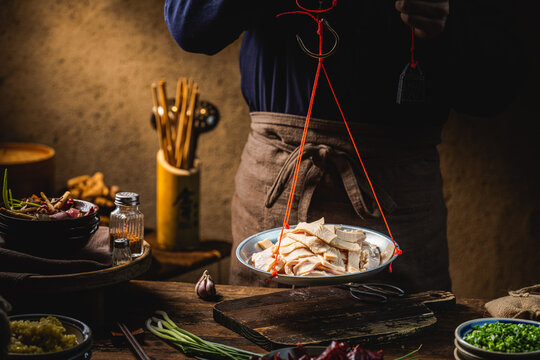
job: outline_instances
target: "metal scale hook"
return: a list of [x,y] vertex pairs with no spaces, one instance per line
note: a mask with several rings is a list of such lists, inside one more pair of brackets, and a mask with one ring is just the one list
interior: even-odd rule
[[339,42],[339,37],[337,33],[330,25],[327,20],[323,18],[323,19],[320,20],[332,34],[334,37],[334,42],[333,46],[329,52],[322,54],[318,54],[313,52],[308,49],[307,48],[299,35],[297,33],[296,36],[297,42],[298,42],[301,49],[308,55],[314,58],[320,59],[322,58],[326,58],[332,55],[335,51]]

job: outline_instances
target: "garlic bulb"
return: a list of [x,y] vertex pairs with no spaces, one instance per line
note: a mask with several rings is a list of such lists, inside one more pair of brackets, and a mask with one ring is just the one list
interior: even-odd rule
[[214,282],[211,276],[209,275],[206,269],[203,274],[196,284],[195,289],[198,296],[203,299],[210,299],[216,296],[216,291]]

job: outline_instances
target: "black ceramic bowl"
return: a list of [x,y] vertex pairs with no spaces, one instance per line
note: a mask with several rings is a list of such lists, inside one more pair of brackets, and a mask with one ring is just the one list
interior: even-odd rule
[[80,249],[86,245],[92,234],[96,232],[99,226],[98,206],[92,203],[81,200],[75,200],[74,207],[82,212],[87,213],[92,207],[94,210],[92,214],[70,219],[45,221],[32,220],[13,217],[4,213],[0,213],[0,234],[6,243],[8,248],[36,255],[57,254],[63,254]]
[[[284,348],[272,351],[266,354],[261,358],[264,360],[273,360],[275,355],[279,353],[279,357],[283,359],[288,359],[289,354],[295,358],[299,358],[305,354],[296,347],[290,347],[288,348]],[[323,353],[326,348],[325,346],[305,346],[305,348],[310,354],[315,356]]]
[[91,330],[87,325],[80,321],[66,316],[46,314],[26,314],[24,315],[17,315],[8,317],[10,321],[19,320],[23,320],[38,321],[41,317],[54,316],[59,320],[66,329],[66,334],[73,334],[76,336],[78,344],[75,346],[68,349],[56,352],[32,354],[8,353],[7,360],[86,360],[91,358],[92,336]]

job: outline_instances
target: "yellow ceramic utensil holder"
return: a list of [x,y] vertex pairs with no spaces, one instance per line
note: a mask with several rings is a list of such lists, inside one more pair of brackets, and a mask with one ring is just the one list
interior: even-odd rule
[[179,169],[168,164],[165,160],[162,150],[159,150],[157,154],[157,235],[157,247],[164,250],[187,250],[196,249],[199,245],[199,210],[200,188],[200,163],[195,160],[195,167],[188,170]]

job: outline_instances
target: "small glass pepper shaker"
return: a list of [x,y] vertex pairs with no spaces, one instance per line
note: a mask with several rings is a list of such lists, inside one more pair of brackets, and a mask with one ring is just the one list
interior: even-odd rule
[[128,263],[131,261],[131,253],[128,239],[124,238],[114,239],[114,245],[112,255],[112,262],[113,266],[116,266]]
[[144,232],[144,217],[142,213],[139,209],[139,194],[131,192],[118,192],[115,197],[115,201],[116,209],[111,213],[109,222],[110,244],[110,249],[113,250],[113,243],[115,239],[122,238],[128,239],[132,256],[137,257],[143,254],[144,250],[143,246]]

